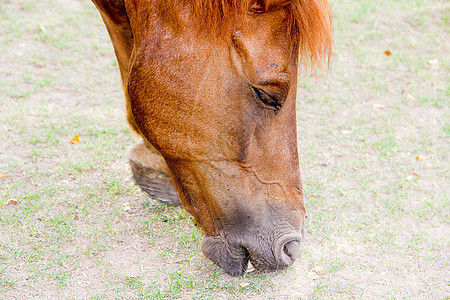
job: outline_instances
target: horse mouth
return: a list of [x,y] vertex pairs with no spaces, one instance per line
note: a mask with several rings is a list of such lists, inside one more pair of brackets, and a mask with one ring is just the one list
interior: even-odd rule
[[247,272],[249,260],[258,272],[272,272],[284,269],[293,263],[300,254],[301,246],[300,248],[301,239],[288,237],[275,242],[273,247],[268,247],[255,251],[252,247],[239,245],[230,245],[223,237],[209,237],[207,236],[203,238],[202,249],[206,257],[222,268],[227,273],[232,276],[240,276]]
[[239,276],[243,274],[247,271],[248,262],[250,258],[249,252],[245,247],[239,246],[230,246],[222,237],[218,237],[212,236],[211,237],[205,236],[202,242],[202,250],[206,257],[219,266],[227,273],[232,276]]

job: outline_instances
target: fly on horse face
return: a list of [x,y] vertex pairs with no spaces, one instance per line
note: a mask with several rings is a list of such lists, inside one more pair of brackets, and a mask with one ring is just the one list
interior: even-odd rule
[[128,124],[142,139],[130,150],[130,164],[136,183],[153,198],[168,205],[182,205],[195,219],[204,232],[202,248],[205,255],[229,274],[236,276],[245,273],[249,259],[257,270],[270,272],[290,266],[299,257],[304,233],[305,209],[299,167],[296,124],[296,98],[298,63],[306,63],[311,67],[330,56],[332,30],[329,4],[322,0],[93,0],[108,30],[118,62],[125,92]]

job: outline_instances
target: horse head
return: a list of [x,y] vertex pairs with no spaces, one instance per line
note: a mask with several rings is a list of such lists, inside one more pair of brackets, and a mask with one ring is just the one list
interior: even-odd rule
[[[205,233],[202,248],[205,255],[231,275],[238,275],[245,272],[249,259],[258,270],[271,271],[286,268],[299,257],[304,231],[305,208],[300,175],[297,145],[296,98],[299,57],[301,62],[314,63],[326,57],[330,48],[331,28],[328,3],[320,0],[291,1],[275,0],[241,1],[234,0],[222,1],[211,0],[179,1],[172,0],[148,1],[124,1],[132,38],[128,61],[120,62],[128,102],[131,124],[143,138],[144,143],[133,150],[131,160],[136,182],[156,198],[163,194],[155,185],[155,174],[169,174],[183,206],[195,219]],[[116,56],[121,51],[115,42]],[[109,30],[113,40],[114,32]],[[163,183],[170,186],[170,180]]]

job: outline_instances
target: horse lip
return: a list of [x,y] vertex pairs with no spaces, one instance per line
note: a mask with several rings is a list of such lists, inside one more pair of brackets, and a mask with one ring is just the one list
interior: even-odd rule
[[238,245],[231,246],[223,237],[219,236],[204,236],[202,243],[202,250],[205,256],[213,262],[219,266],[227,273],[232,276],[239,276],[244,274],[247,270],[249,257],[249,253],[245,247]]

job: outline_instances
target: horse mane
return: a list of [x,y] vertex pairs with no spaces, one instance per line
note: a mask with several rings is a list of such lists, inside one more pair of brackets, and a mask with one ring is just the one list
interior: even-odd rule
[[[331,10],[328,0],[293,0],[288,3],[290,12],[289,19],[289,32],[292,48],[295,52],[299,51],[300,58],[303,64],[309,62],[311,67],[313,68],[323,61],[330,60],[332,49],[332,35],[333,31],[331,19]],[[265,4],[266,8],[269,8],[275,0],[182,0],[190,5],[200,28],[205,29],[211,34],[217,37],[223,35],[230,27],[233,22],[244,22],[246,14],[250,5],[256,2]]]

